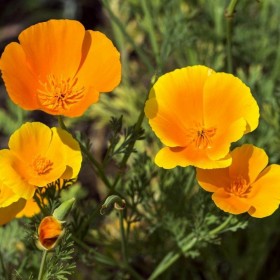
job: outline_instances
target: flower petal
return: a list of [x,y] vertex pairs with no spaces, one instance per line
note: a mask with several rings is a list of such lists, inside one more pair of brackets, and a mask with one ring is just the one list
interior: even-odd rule
[[1,182],[0,183],[0,208],[2,207],[6,207],[19,200],[21,198],[17,195],[9,188]]
[[211,192],[215,192],[221,189],[227,188],[231,184],[229,176],[229,168],[227,167],[228,168],[224,168],[209,170],[204,169],[196,168],[196,177],[199,184],[204,190]]
[[250,208],[251,206],[246,198],[241,198],[237,196],[228,194],[221,189],[220,190],[214,193],[213,192],[212,198],[217,207],[218,207],[224,211],[233,214],[239,214],[247,212]]
[[32,71],[26,61],[26,56],[21,46],[17,43],[10,43],[5,49],[2,55],[0,63],[0,68],[2,72],[2,77],[6,87],[8,93],[13,102],[18,105],[27,110],[33,110],[38,108],[38,103],[36,95],[36,90],[38,87],[38,82],[37,78]]
[[178,146],[183,147],[188,143],[187,134],[189,129],[198,123],[203,121],[202,110],[203,87],[207,79],[214,71],[207,67],[203,66],[194,66],[175,70],[160,77],[154,85],[150,93],[150,99],[146,102],[145,109],[145,113],[153,130],[165,145],[172,147]]
[[246,179],[247,183],[253,183],[259,175],[262,170],[267,166],[268,162],[268,158],[264,150],[249,144],[245,144],[233,150],[231,154],[233,160],[232,164],[229,169],[229,177],[234,178],[241,176]]
[[231,158],[229,155],[219,160],[212,160],[208,158],[204,150],[196,150],[189,148],[175,148],[163,147],[157,154],[155,158],[155,162],[157,165],[166,169],[170,169],[179,166],[185,167],[191,165],[206,169],[219,168],[223,168],[229,166],[231,163]]
[[90,86],[99,92],[108,92],[113,90],[120,82],[121,77],[121,73],[120,54],[109,39],[105,35],[100,32],[96,31],[87,30],[85,36],[83,44],[83,56],[81,65],[77,75],[80,81],[81,79],[84,85]]
[[31,217],[39,213],[40,213],[40,209],[38,205],[32,197],[31,199],[27,200],[25,206],[16,216],[16,218],[20,218],[24,216],[27,217]]
[[253,207],[250,209],[249,214],[254,217],[260,218],[268,216],[278,209],[280,201],[280,165],[273,164],[268,167],[263,171],[252,185],[252,196],[250,199]]
[[19,36],[19,40],[26,54],[28,62],[34,71],[43,82],[48,75],[52,74],[59,77],[64,76],[65,78],[74,77],[79,67],[82,55],[82,44],[85,34],[85,30],[83,26],[80,22],[73,20],[49,20],[49,21],[36,24],[24,30]]
[[215,126],[221,122],[227,122],[228,124],[242,117],[247,121],[247,127],[245,132],[253,131],[258,126],[259,112],[259,108],[248,87],[239,79],[230,74],[224,73],[216,73],[210,76],[205,84],[203,104],[205,120],[205,125],[210,127]]
[[6,207],[0,208],[0,225],[1,225],[5,224],[13,219],[16,215],[19,212],[24,208],[26,201],[25,199],[19,199],[19,200]]

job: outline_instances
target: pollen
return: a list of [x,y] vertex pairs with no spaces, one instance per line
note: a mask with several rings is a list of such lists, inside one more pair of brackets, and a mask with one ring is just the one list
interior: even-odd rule
[[61,110],[68,110],[72,105],[77,103],[83,98],[85,89],[84,87],[78,87],[78,77],[73,78],[69,78],[57,77],[52,74],[47,77],[46,82],[40,82],[42,88],[38,90],[38,99],[42,106],[55,112],[61,112]]
[[215,136],[216,132],[216,128],[206,128],[200,125],[194,125],[196,126],[188,131],[190,132],[186,135],[189,139],[190,143],[193,143],[197,149],[201,150],[208,149],[212,148],[213,137]]
[[32,167],[35,172],[39,175],[44,175],[48,173],[52,170],[53,164],[53,162],[52,162],[46,158],[41,156],[37,156],[39,157],[36,157],[32,164]]
[[251,190],[251,186],[249,185],[248,184],[246,180],[241,176],[237,176],[236,178],[231,181],[231,186],[226,189],[227,191],[228,192],[236,196],[241,197],[247,197]]

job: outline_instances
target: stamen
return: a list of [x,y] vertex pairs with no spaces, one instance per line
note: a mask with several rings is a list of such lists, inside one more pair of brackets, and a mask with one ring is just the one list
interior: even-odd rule
[[52,170],[53,162],[44,157],[39,156],[33,161],[32,166],[32,167],[37,174],[40,175],[44,175],[48,173]]
[[64,79],[63,77],[58,78],[52,74],[47,77],[47,82],[41,82],[42,88],[38,90],[38,97],[41,104],[49,109],[59,112],[62,110],[68,110],[70,106],[80,101],[84,97],[83,93],[85,89],[84,87],[79,88],[77,87],[78,79],[77,77]]
[[230,187],[226,188],[226,191],[230,193],[235,195],[236,196],[243,197],[247,197],[251,190],[251,187],[243,177],[239,175],[233,180],[232,181]]

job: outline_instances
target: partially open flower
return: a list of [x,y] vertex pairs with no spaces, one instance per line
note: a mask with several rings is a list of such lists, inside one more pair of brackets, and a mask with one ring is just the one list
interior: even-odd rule
[[58,220],[53,216],[48,216],[44,218],[43,218],[38,228],[39,245],[45,250],[49,250],[54,248],[58,242],[59,238],[61,238],[64,232],[63,229],[62,222]]
[[50,20],[46,22],[36,24],[24,30],[19,36],[19,43],[13,42],[6,47],[2,55],[0,62],[0,68],[7,91],[14,103],[27,110],[41,110],[53,115],[62,115],[73,117],[82,115],[89,106],[98,101],[100,92],[110,92],[119,84],[121,77],[121,73],[120,54],[109,39],[101,32],[89,30],[85,30],[84,26],[77,20]]

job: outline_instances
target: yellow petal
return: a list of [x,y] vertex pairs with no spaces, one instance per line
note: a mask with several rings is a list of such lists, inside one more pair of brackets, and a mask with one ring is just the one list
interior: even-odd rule
[[12,190],[1,182],[0,183],[0,208],[2,207],[6,207],[19,200],[20,198],[19,196],[15,194]]
[[16,216],[16,218],[20,218],[24,216],[27,217],[31,217],[35,215],[36,214],[40,213],[40,209],[38,205],[32,197],[31,199],[27,200],[25,206]]
[[52,128],[52,129],[58,136],[60,140],[64,145],[63,148],[66,155],[65,163],[66,165],[66,169],[62,176],[59,178],[65,179],[69,179],[77,177],[81,167],[82,157],[82,156],[79,144],[72,136],[71,134],[64,130],[59,128]]
[[201,168],[209,169],[216,168],[223,168],[229,166],[231,163],[231,158],[228,154],[226,157],[219,160],[212,160],[208,158],[204,150],[198,150],[196,151],[192,149],[186,148],[175,148],[163,147],[157,154],[155,158],[155,162],[157,165],[166,169],[170,169],[179,166],[185,167],[191,165]]
[[250,209],[249,214],[254,217],[260,218],[268,216],[278,209],[280,201],[280,165],[273,164],[268,167],[263,171],[252,185],[252,195],[250,198],[253,207]]
[[99,92],[108,92],[113,90],[120,82],[121,77],[121,73],[120,54],[109,39],[105,35],[100,32],[88,30],[86,32],[83,44],[83,55],[82,60],[79,71],[77,74],[79,80],[83,81],[83,84],[89,86],[93,88]]
[[38,83],[37,76],[34,74],[26,61],[26,56],[21,46],[17,43],[10,43],[5,49],[2,55],[1,59],[0,68],[2,72],[2,77],[6,87],[8,93],[13,102],[18,105],[27,110],[33,110],[38,108],[38,104],[37,100],[36,91],[38,87]]
[[6,207],[0,208],[0,225],[1,225],[5,224],[13,219],[16,215],[19,212],[24,208],[26,201],[25,199],[19,199],[19,200]]

